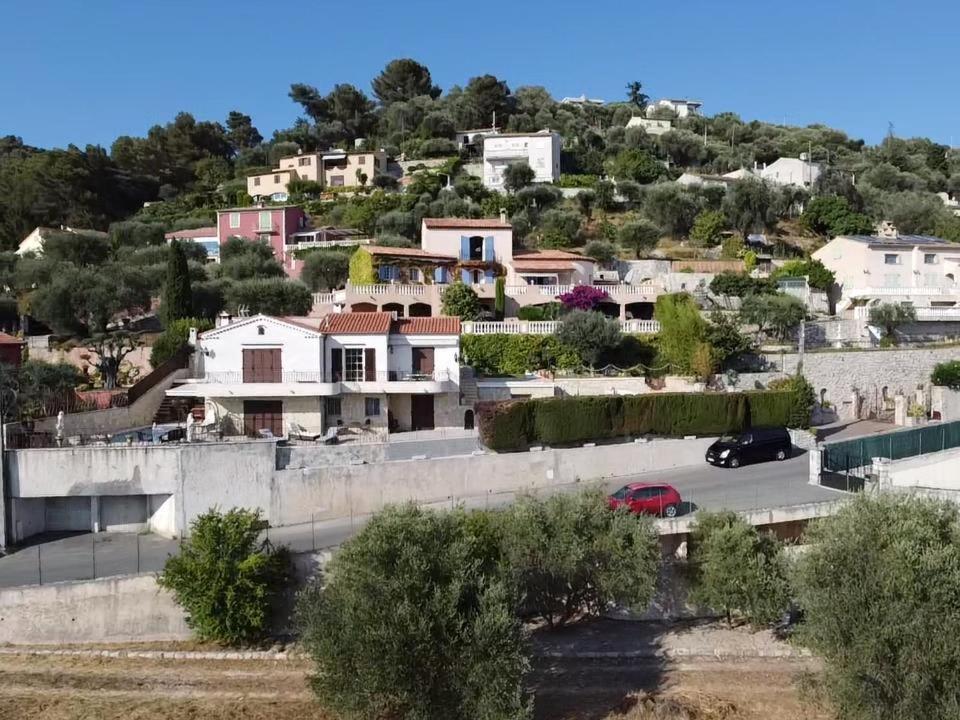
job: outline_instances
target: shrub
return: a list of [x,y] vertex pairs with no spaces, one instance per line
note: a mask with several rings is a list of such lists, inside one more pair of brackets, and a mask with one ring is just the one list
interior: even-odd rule
[[768,384],[768,390],[782,390],[790,392],[793,400],[789,416],[786,423],[769,423],[773,425],[785,424],[792,428],[808,428],[810,423],[810,417],[816,401],[813,387],[801,374],[788,377],[775,379]]
[[360,285],[373,284],[377,283],[378,278],[373,266],[373,262],[372,257],[369,252],[359,246],[351,256],[349,262],[349,279],[352,285]]
[[556,320],[561,316],[562,304],[554,302],[543,305],[521,307],[517,313],[518,319],[522,320],[531,321]]
[[530,716],[523,680],[528,668],[521,623],[514,613],[516,602],[503,583],[485,567],[484,558],[490,556],[481,537],[472,534],[482,523],[469,522],[465,512],[430,512],[410,505],[379,512],[358,535],[343,545],[322,578],[317,578],[302,594],[298,603],[298,619],[305,648],[318,667],[311,684],[321,703],[339,717],[376,719],[387,718],[488,718],[492,720],[521,720]]
[[726,218],[722,212],[711,210],[704,210],[697,215],[690,232],[690,238],[692,242],[711,246],[719,243],[723,232],[727,226]]
[[308,254],[305,259],[300,278],[312,291],[327,291],[342,287],[349,276],[350,257],[342,251],[321,249]]
[[533,405],[534,411],[531,416],[533,436],[540,442],[548,444],[567,444],[581,442],[588,438],[599,439],[616,437],[623,435],[623,405],[616,396],[573,396],[538,400]]
[[575,309],[585,311],[593,310],[601,303],[608,299],[608,293],[600,288],[590,285],[577,285],[568,292],[560,295],[558,298],[566,309]]
[[933,385],[940,386],[944,386],[954,390],[960,390],[960,361],[948,361],[936,365],[932,373],[931,378]]
[[441,298],[442,311],[443,315],[458,317],[462,320],[476,320],[480,315],[480,304],[476,292],[468,285],[458,281],[445,288]]
[[689,374],[691,370],[691,363],[696,347],[706,339],[707,324],[701,315],[699,309],[691,296],[685,293],[659,296],[654,307],[654,317],[660,324],[658,339],[661,360],[670,366],[676,374]]
[[740,615],[752,624],[758,625],[771,622],[784,610],[789,601],[789,589],[786,574],[786,566],[781,543],[770,533],[758,533],[757,529],[730,510],[716,513],[698,512],[690,545],[690,559],[692,570],[692,587],[691,600],[697,604],[725,612],[729,624],[734,614]]
[[461,337],[461,355],[464,363],[473,367],[479,374],[491,376],[509,376],[522,375],[539,370],[554,368],[569,369],[579,367],[581,363],[579,356],[574,350],[563,345],[555,335],[496,334],[484,335],[476,335],[468,334]]
[[156,368],[175,354],[189,339],[189,328],[195,328],[200,332],[213,328],[213,321],[203,318],[183,318],[172,322],[166,328],[162,334],[158,336],[151,349],[150,361],[151,367]]
[[565,346],[575,350],[584,366],[595,367],[602,353],[618,345],[621,338],[620,327],[617,321],[595,311],[572,310],[564,316],[557,333],[558,340]]
[[306,315],[312,307],[313,299],[309,289],[302,283],[281,278],[253,279],[229,284],[226,294],[227,305],[232,308],[244,307],[252,314],[260,313],[281,316],[299,316]]
[[484,401],[476,404],[476,412],[480,436],[486,446],[496,450],[521,450],[526,449],[531,432],[530,427],[533,406],[527,401],[519,400],[509,401]]
[[225,513],[211,510],[192,521],[190,537],[181,545],[180,554],[170,557],[157,581],[160,586],[169,590],[187,613],[187,623],[199,639],[237,644],[261,639],[268,630],[270,608],[274,599],[290,580],[290,560],[285,548],[275,549],[258,537],[266,525],[258,512],[235,508]]
[[585,254],[603,266],[611,264],[617,257],[617,249],[612,243],[600,240],[596,240],[587,244],[585,248]]
[[174,321],[189,316],[192,310],[192,293],[188,263],[185,251],[180,241],[174,241],[169,246],[165,280],[163,286],[160,314],[165,326]]
[[711,293],[721,296],[743,297],[756,294],[770,294],[778,292],[776,283],[767,278],[754,278],[747,274],[725,271],[715,275],[710,282],[709,288]]
[[659,561],[659,544],[651,519],[634,517],[624,510],[611,513],[604,494],[597,489],[573,494],[556,494],[542,501],[527,497],[522,498],[505,512],[500,530],[504,573],[528,613],[545,620],[550,627],[561,625],[582,614],[599,615],[613,603],[639,609],[645,608],[653,594]]
[[495,320],[500,321],[504,320],[506,302],[505,287],[505,278],[502,276],[498,276],[495,281]]
[[788,261],[774,271],[771,276],[774,280],[783,277],[807,277],[809,286],[815,289],[829,292],[835,281],[834,273],[825,267],[820,260],[812,259],[806,260],[792,260]]
[[794,405],[796,401],[796,394],[791,391],[752,391],[747,393],[749,414],[748,425],[752,427],[764,427],[787,426],[794,415]]

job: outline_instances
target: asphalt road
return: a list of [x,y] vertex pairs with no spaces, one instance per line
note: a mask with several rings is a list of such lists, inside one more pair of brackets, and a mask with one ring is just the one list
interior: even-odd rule
[[[668,482],[679,491],[684,502],[683,511],[728,509],[740,511],[838,499],[839,492],[808,485],[808,456],[804,453],[786,461],[748,465],[735,470],[712,467],[704,463],[676,470],[606,479],[601,483],[609,492],[631,481]],[[178,542],[150,534],[84,533],[33,544],[0,559],[0,588],[154,571],[161,569],[168,555],[177,551]],[[269,529],[267,536],[271,542],[288,546],[295,552],[334,547],[355,534],[366,521],[365,516]],[[436,507],[449,507],[461,504],[469,508],[501,507],[514,501],[515,493],[501,493],[465,498],[452,497],[432,505]],[[549,488],[543,492],[563,492],[576,490],[581,484]]]

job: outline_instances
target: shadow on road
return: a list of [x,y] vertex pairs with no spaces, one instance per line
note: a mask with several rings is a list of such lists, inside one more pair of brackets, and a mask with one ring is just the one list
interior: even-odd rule
[[699,508],[697,504],[691,501],[682,501],[678,508],[678,516],[683,516],[695,513]]

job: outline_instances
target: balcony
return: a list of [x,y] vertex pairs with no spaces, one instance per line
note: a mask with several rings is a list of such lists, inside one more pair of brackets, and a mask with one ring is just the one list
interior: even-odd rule
[[327,381],[338,382],[342,392],[351,393],[376,394],[380,393],[391,394],[431,394],[457,391],[458,387],[459,375],[443,370],[436,370],[424,373],[411,371],[389,370],[370,373],[366,372],[352,376],[348,373],[331,372],[327,374]]
[[[462,322],[462,334],[519,334],[546,335],[555,333],[562,323],[558,321],[521,321],[488,322]],[[632,334],[654,334],[660,331],[660,323],[654,320],[646,320],[633,319],[620,321],[621,332]]]
[[339,372],[283,371],[278,382],[243,382],[243,372],[235,371],[208,372],[168,391],[166,395],[189,397],[293,397],[334,396],[345,393],[386,394],[435,393],[452,392],[457,390],[459,375],[443,370],[420,373],[411,371],[387,370],[353,376]]
[[914,296],[923,296],[960,295],[960,289],[951,287],[867,287],[863,288],[855,288],[843,291],[846,296],[852,298],[889,297],[900,298]]

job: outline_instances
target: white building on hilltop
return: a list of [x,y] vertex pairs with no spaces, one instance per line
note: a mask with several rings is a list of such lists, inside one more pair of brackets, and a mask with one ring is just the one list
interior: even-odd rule
[[703,103],[701,101],[686,99],[673,99],[665,98],[656,101],[648,105],[646,109],[647,115],[651,116],[660,110],[669,110],[676,114],[676,117],[680,119],[693,115],[699,115]]
[[547,183],[559,181],[560,175],[560,134],[547,129],[532,134],[506,133],[485,137],[483,145],[483,184],[490,190],[504,190],[504,172],[509,165],[517,163],[527,163],[534,171],[534,183]]
[[777,185],[810,188],[822,172],[823,168],[820,164],[807,161],[806,154],[802,154],[800,158],[787,158],[781,157],[769,165],[765,165],[760,171],[760,178]]

